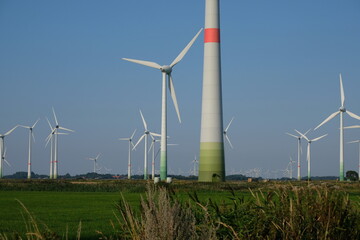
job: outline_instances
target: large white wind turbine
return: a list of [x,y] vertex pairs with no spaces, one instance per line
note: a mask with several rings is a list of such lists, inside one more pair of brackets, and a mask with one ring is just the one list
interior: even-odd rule
[[162,104],[161,127],[161,146],[160,175],[160,179],[165,180],[167,176],[167,111],[166,82],[166,78],[168,78],[168,85],[169,89],[177,114],[180,124],[181,122],[180,114],[177,101],[173,82],[171,74],[174,66],[181,61],[190,48],[193,44],[201,32],[202,30],[201,28],[195,36],[181,52],[174,60],[170,65],[164,65],[162,66],[155,62],[139,60],[124,58],[122,59],[124,60],[136,63],[150,67],[158,69],[162,72]]
[[224,136],[228,142],[231,148],[233,148],[233,145],[232,145],[230,140],[227,134],[229,128],[231,124],[234,119],[234,117],[233,117],[223,132]]
[[3,176],[3,165],[5,157],[5,137],[7,136],[15,130],[18,126],[18,125],[16,126],[4,134],[0,134],[0,157],[1,155],[0,164],[0,180]]
[[21,127],[29,129],[29,135],[28,152],[28,164],[27,172],[28,170],[27,178],[30,179],[31,177],[31,163],[32,165],[31,158],[32,143],[32,139],[33,139],[35,143],[35,139],[33,134],[33,130],[40,119],[38,119],[32,126],[18,125]]
[[[301,179],[301,174],[300,159],[302,152],[301,144],[301,140],[302,136],[300,134],[299,136],[288,133],[286,133],[286,134],[295,138],[298,139],[298,156],[297,163],[298,161],[297,168],[297,177],[300,182]],[[305,136],[310,130],[310,129],[304,134]],[[297,131],[296,129],[295,131]]]
[[302,137],[306,139],[308,143],[307,148],[307,154],[308,170],[308,181],[312,180],[311,179],[311,151],[310,153],[311,147],[311,143],[319,140],[324,137],[328,135],[328,134],[323,135],[314,139],[310,139],[305,136],[305,135],[298,131],[297,131]]
[[[57,179],[58,171],[58,161],[59,163],[58,156],[58,134],[59,129],[67,131],[74,132],[74,130],[68,129],[61,126],[60,126],[56,116],[54,108],[52,108],[53,113],[55,122],[56,124],[54,129],[55,133],[54,131],[55,138],[54,143],[54,152],[53,169],[54,169],[53,176],[54,179]],[[53,133],[49,135],[50,137]]]
[[141,111],[140,109],[140,114],[143,122],[144,128],[144,133],[140,138],[133,148],[134,150],[138,144],[144,139],[145,139],[145,143],[144,158],[144,179],[146,180],[148,177],[147,167],[148,163],[147,157],[148,153],[147,147],[148,141],[148,134],[153,140],[154,136],[161,136],[161,135],[151,132],[148,129],[147,124],[145,120]]
[[134,136],[136,132],[136,128],[130,138],[119,138],[119,140],[129,141],[127,142],[129,142],[128,157],[128,179],[131,179],[131,155],[132,147],[134,147],[134,145],[132,141]]
[[88,160],[94,161],[93,173],[96,173],[96,167],[97,161],[101,155],[101,153],[100,153],[94,158],[88,158]]
[[315,130],[332,119],[339,114],[340,114],[340,165],[339,181],[344,181],[344,130],[343,117],[343,113],[347,113],[350,117],[360,120],[360,116],[357,115],[349,111],[345,108],[345,96],[343,87],[342,78],[341,74],[339,75],[340,81],[340,87],[341,105],[338,111],[334,112],[314,129]]
[[360,177],[360,140],[354,140],[356,141],[347,142],[350,143],[358,143],[359,158],[358,173]]

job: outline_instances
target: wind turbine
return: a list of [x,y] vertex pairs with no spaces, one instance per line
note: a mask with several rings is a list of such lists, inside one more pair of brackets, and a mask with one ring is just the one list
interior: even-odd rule
[[311,143],[319,140],[324,137],[328,135],[328,134],[323,135],[314,139],[309,139],[304,135],[298,131],[297,132],[302,135],[302,137],[306,139],[308,141],[307,150],[307,154],[308,170],[308,181],[312,180],[311,179],[311,155],[310,151],[311,147]]
[[147,124],[145,120],[141,111],[140,109],[140,114],[143,122],[144,128],[144,133],[140,138],[133,148],[134,150],[138,144],[144,139],[145,139],[145,143],[144,158],[144,178],[145,180],[148,178],[147,167],[147,156],[148,152],[147,148],[148,136],[149,134],[152,139],[155,138],[152,136],[161,136],[161,135],[154,133],[150,132],[148,129]]
[[354,140],[356,141],[347,142],[350,143],[358,143],[359,151],[359,164],[358,169],[359,167],[358,173],[360,177],[360,140]]
[[175,90],[171,74],[174,66],[181,61],[193,44],[203,29],[201,28],[195,36],[173,61],[170,65],[164,65],[162,66],[157,63],[148,61],[138,60],[126,58],[121,58],[124,60],[136,63],[150,67],[158,69],[162,72],[162,104],[161,127],[161,149],[160,172],[160,179],[165,180],[167,176],[167,110],[166,81],[166,77],[168,80],[168,86],[180,124],[181,122],[180,114],[176,97]]
[[94,168],[93,173],[96,173],[96,167],[97,161],[101,155],[101,153],[100,153],[94,158],[88,158],[88,160],[94,161]]
[[67,135],[69,134],[65,133],[56,132],[56,128],[53,128],[50,123],[47,117],[46,119],[50,128],[50,133],[46,139],[45,138],[45,142],[46,140],[45,149],[48,144],[50,141],[51,146],[50,147],[50,168],[49,179],[54,179],[54,173],[53,175],[54,169],[54,165],[53,167],[54,161],[54,135]]
[[196,166],[198,163],[198,159],[197,161],[196,154],[193,161],[192,160],[193,166],[193,173],[195,177],[196,175]]
[[[297,171],[298,169],[297,173],[297,177],[299,181],[301,180],[301,176],[300,161],[300,157],[302,153],[301,142],[302,135],[301,137],[301,135],[297,136],[289,133],[286,133],[286,134],[295,138],[298,139],[298,158]],[[310,130],[310,129],[304,134],[305,136]],[[297,131],[296,128],[295,131]]]
[[290,180],[292,180],[293,176],[293,173],[292,175],[293,171],[293,164],[295,161],[294,162],[291,156],[289,156],[289,158],[290,160],[288,164],[288,168]]
[[224,136],[228,142],[231,148],[233,148],[233,145],[232,145],[230,140],[227,134],[229,128],[234,118],[235,117],[233,117],[223,132]]
[[52,133],[48,136],[50,136],[53,134],[55,134],[54,145],[54,152],[53,169],[54,169],[53,176],[54,179],[57,179],[58,173],[58,161],[59,163],[58,156],[58,134],[57,134],[59,130],[63,130],[67,131],[74,132],[74,130],[68,129],[61,126],[60,126],[56,116],[54,108],[52,108],[54,119],[56,124],[54,129],[54,133]]
[[30,179],[31,177],[31,155],[32,143],[32,139],[33,139],[35,143],[35,139],[33,134],[33,130],[40,119],[39,119],[31,126],[18,125],[21,127],[29,129],[29,136],[28,153],[28,171],[27,178]]
[[359,116],[349,111],[345,108],[345,96],[343,87],[342,78],[341,74],[339,75],[340,79],[340,87],[341,105],[338,111],[334,112],[314,129],[315,130],[332,119],[339,114],[340,114],[340,165],[340,170],[339,177],[340,181],[344,181],[344,129],[343,118],[343,114],[346,113],[351,117],[360,120]]
[[131,157],[132,145],[134,148],[134,145],[132,141],[134,136],[136,132],[136,128],[130,138],[119,138],[119,140],[122,140],[129,141],[128,158],[128,179],[131,179]]
[[1,156],[0,163],[0,180],[3,176],[3,164],[5,157],[5,137],[9,135],[12,132],[19,126],[17,124],[16,126],[4,134],[0,134],[0,152]]
[[[152,139],[152,144],[150,145],[149,150],[148,152],[152,151],[152,179],[156,178],[155,177],[155,161],[159,153],[160,149],[159,148],[157,152],[156,153],[155,155],[155,146],[156,142],[160,142],[161,140],[153,138]],[[167,146],[172,146],[177,145],[179,144],[169,144],[168,142]]]

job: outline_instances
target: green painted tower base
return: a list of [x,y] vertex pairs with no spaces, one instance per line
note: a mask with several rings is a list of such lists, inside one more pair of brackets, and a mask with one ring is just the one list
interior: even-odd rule
[[166,180],[167,176],[167,153],[163,151],[161,151],[160,166],[160,178],[162,181]]
[[200,145],[200,149],[199,172],[199,176],[198,180],[201,182],[220,182],[225,181],[225,174],[224,151],[224,147],[223,142],[218,143],[202,142]]

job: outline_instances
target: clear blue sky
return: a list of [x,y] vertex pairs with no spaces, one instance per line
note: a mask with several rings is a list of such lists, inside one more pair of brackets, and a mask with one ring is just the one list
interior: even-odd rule
[[[103,154],[98,164],[110,169],[112,173],[125,173],[127,164],[127,143],[116,139],[130,136],[134,129],[138,129],[136,140],[143,129],[138,109],[142,109],[151,131],[160,132],[161,85],[160,71],[120,60],[124,57],[154,61],[160,64],[169,64],[204,24],[204,1],[147,1],[143,0],[123,1],[39,1],[23,1],[1,0],[0,5],[0,61],[1,105],[0,133],[4,133],[17,124],[31,125],[38,117],[42,118],[35,130],[36,142],[34,146],[33,169],[36,173],[49,173],[49,149],[44,149],[44,140],[49,132],[45,117],[51,117],[51,107],[54,106],[61,124],[77,131],[69,136],[60,136],[59,145],[60,174],[72,174],[85,173],[92,170],[92,162],[85,160],[99,152]],[[360,2],[356,0],[288,1],[244,1],[228,0],[221,3],[222,70],[224,121],[225,125],[235,115],[235,119],[229,131],[229,135],[235,148],[231,150],[226,144],[226,164],[227,174],[255,168],[272,171],[286,168],[290,155],[296,159],[296,140],[284,134],[296,128],[301,131],[316,127],[319,123],[340,106],[338,74],[342,72],[346,99],[346,108],[360,115]],[[172,142],[180,145],[169,147],[169,173],[188,173],[192,167],[191,162],[199,150],[203,53],[202,34],[181,63],[176,66],[173,76],[183,123],[179,125],[171,100],[169,106],[168,132]],[[338,175],[339,163],[339,119],[337,118],[308,135],[313,138],[328,133],[327,137],[312,145],[312,175]],[[6,139],[7,157],[12,166],[5,169],[5,174],[26,170],[27,148],[27,130],[18,129]],[[345,149],[345,169],[357,169],[357,145],[346,144]],[[133,161],[135,173],[143,167],[143,146],[134,153]],[[346,130],[345,141],[360,139],[360,129]],[[345,125],[360,124],[346,115]],[[302,165],[302,175],[306,174],[306,162],[303,154]]]

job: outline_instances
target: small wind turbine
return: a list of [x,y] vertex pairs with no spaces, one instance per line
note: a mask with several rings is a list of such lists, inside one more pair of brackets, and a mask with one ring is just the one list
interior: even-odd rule
[[293,163],[295,163],[295,160],[294,162],[291,156],[289,156],[289,160],[290,159],[288,164],[289,176],[291,181],[293,178]]
[[227,134],[229,128],[231,124],[234,119],[234,117],[233,117],[223,132],[224,136],[228,142],[231,148],[233,148],[233,145],[232,145],[230,140]]
[[100,153],[94,158],[88,158],[88,160],[94,161],[94,165],[93,172],[96,173],[96,169],[97,161],[101,155],[101,153]]
[[196,155],[195,156],[193,162],[192,160],[193,166],[193,175],[196,176],[196,166],[198,165],[198,161]]
[[[297,163],[298,161],[297,168],[297,177],[300,182],[301,179],[301,174],[300,163],[301,153],[302,155],[301,140],[302,136],[301,135],[297,136],[289,133],[286,133],[286,134],[295,138],[298,139],[298,156]],[[304,134],[305,136],[310,130],[310,129]],[[297,131],[296,128],[295,131]]]
[[132,141],[134,136],[136,132],[136,128],[130,138],[119,138],[119,140],[122,140],[129,141],[128,158],[128,179],[131,179],[131,155],[132,147],[134,147],[134,145]]
[[309,140],[306,136],[301,133],[297,131],[298,133],[302,135],[302,137],[306,139],[308,141],[307,150],[307,154],[308,170],[308,181],[312,180],[311,179],[311,152],[310,154],[311,147],[311,143],[319,140],[324,137],[328,135],[328,134],[323,135],[314,139]]
[[[160,142],[161,140],[153,138],[152,139],[152,143],[149,148],[149,151],[148,152],[152,151],[152,179],[156,178],[155,177],[155,160],[156,160],[159,153],[161,149],[159,148],[157,152],[156,153],[155,155],[155,146],[156,142]],[[172,146],[177,145],[179,144],[169,144],[168,142],[167,146]]]
[[174,66],[181,61],[193,44],[203,29],[201,28],[195,36],[181,52],[174,60],[170,65],[164,65],[162,66],[157,63],[149,61],[137,60],[133,59],[123,58],[121,59],[128,61],[158,69],[162,72],[162,111],[161,120],[162,118],[161,127],[161,150],[160,171],[160,176],[161,180],[165,180],[167,176],[167,111],[166,82],[166,78],[168,78],[168,84],[170,92],[179,121],[181,124],[181,119],[176,97],[174,86],[171,74]]
[[140,114],[143,122],[144,128],[144,133],[140,138],[133,148],[134,150],[138,144],[144,139],[145,139],[145,143],[144,158],[144,178],[145,180],[148,178],[147,167],[147,156],[148,152],[147,148],[148,136],[149,134],[152,139],[155,138],[152,136],[161,136],[161,135],[154,133],[150,132],[148,129],[147,124],[145,120],[141,111],[140,109]]
[[347,142],[350,143],[358,143],[359,151],[359,158],[358,173],[360,177],[360,140],[354,140],[356,141]]
[[57,179],[58,173],[58,161],[59,163],[58,156],[58,134],[59,129],[67,131],[74,132],[74,130],[68,129],[61,126],[60,126],[56,116],[54,108],[52,108],[53,113],[54,117],[54,118],[56,125],[54,129],[55,129],[55,137],[54,148],[55,146],[54,153],[54,162],[53,160],[54,166],[54,171],[53,175],[54,179]]
[[349,111],[345,108],[345,98],[341,73],[340,76],[340,87],[341,105],[338,111],[334,112],[314,129],[315,130],[332,119],[339,114],[340,114],[340,165],[340,171],[339,175],[340,181],[344,181],[344,129],[343,118],[343,114],[346,113],[351,117],[360,120],[359,116]]
[[21,127],[29,129],[29,136],[28,153],[28,171],[27,178],[30,179],[31,177],[31,156],[32,142],[32,138],[35,143],[35,139],[33,134],[33,130],[40,119],[39,119],[31,126],[18,125]]
[[3,165],[5,157],[5,137],[9,135],[12,132],[18,127],[18,125],[16,126],[4,134],[0,134],[0,157],[1,155],[0,164],[0,180],[3,176]]

